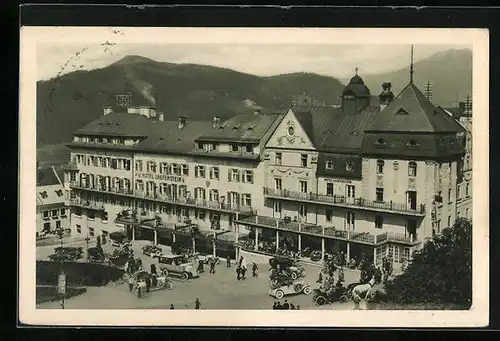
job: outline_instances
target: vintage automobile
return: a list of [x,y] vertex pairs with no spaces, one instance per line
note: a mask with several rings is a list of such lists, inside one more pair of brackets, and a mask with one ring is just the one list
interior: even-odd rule
[[328,290],[322,288],[318,289],[314,289],[313,300],[319,306],[336,302],[347,302],[349,293],[348,294],[348,289],[342,286],[337,285]]
[[302,293],[303,293],[307,295],[311,294],[312,291],[310,286],[309,285],[299,281],[289,285],[285,285],[275,288],[271,288],[269,291],[269,295],[274,297],[278,299],[282,299],[284,296],[291,295],[296,295]]
[[272,269],[276,269],[279,268],[285,275],[289,276],[292,280],[296,280],[301,277],[304,277],[305,273],[304,268],[298,265],[296,261],[290,258],[282,257],[274,257],[269,260],[269,263]]
[[195,270],[191,262],[190,263],[185,255],[162,255],[158,257],[159,266],[158,266],[163,276],[170,276],[168,275],[180,276],[185,281],[195,277],[196,275]]
[[155,245],[146,245],[142,247],[142,250],[143,254],[148,256],[152,258],[158,257],[158,256],[162,255],[163,252],[161,248]]
[[215,259],[215,263],[220,265],[221,261],[219,257],[214,257],[213,255],[209,255],[200,253],[197,253],[192,256],[192,258],[196,261],[200,261],[200,260],[205,264],[209,264],[212,259]]
[[146,271],[142,270],[135,273],[128,278],[129,286],[129,290],[135,294],[139,298],[143,296],[147,291],[147,281],[149,278],[151,285],[148,291],[155,291],[164,289],[173,290],[173,283],[168,277],[164,276],[159,276],[155,278],[149,273]]

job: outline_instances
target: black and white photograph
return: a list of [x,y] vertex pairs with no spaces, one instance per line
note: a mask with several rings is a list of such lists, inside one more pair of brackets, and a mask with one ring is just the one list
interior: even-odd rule
[[[21,30],[20,179],[20,317],[30,323],[58,325],[221,325],[402,326],[479,326],[488,322],[488,114],[488,32],[483,30],[453,29],[281,29],[25,27]],[[296,310],[285,314],[273,310]]]

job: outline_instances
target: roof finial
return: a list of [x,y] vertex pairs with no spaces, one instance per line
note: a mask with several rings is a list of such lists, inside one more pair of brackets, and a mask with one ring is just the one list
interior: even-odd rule
[[358,75],[358,67],[355,67],[355,74]]
[[413,75],[414,71],[413,66],[413,45],[411,45],[411,57],[410,74],[410,83],[413,83]]

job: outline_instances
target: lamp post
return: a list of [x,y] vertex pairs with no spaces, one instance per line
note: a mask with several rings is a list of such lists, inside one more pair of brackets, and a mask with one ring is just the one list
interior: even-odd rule
[[57,232],[60,240],[61,252],[61,271],[58,277],[58,292],[61,296],[61,309],[65,309],[65,305],[66,283],[66,275],[64,271],[64,253],[62,249],[64,244],[63,243],[64,231],[61,227]]

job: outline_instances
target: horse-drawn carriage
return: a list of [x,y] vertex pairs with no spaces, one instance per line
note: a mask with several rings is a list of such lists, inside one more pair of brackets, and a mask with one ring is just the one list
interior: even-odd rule
[[268,294],[278,299],[282,299],[285,296],[290,295],[294,295],[303,293],[307,295],[311,294],[312,291],[309,285],[300,281],[289,284],[281,285],[273,288],[272,286]]
[[173,282],[166,276],[159,276],[153,275],[144,270],[141,270],[131,275],[128,279],[129,286],[129,290],[134,293],[137,297],[141,298],[144,294],[151,291],[155,291],[165,289],[165,288],[169,290],[173,289]]

